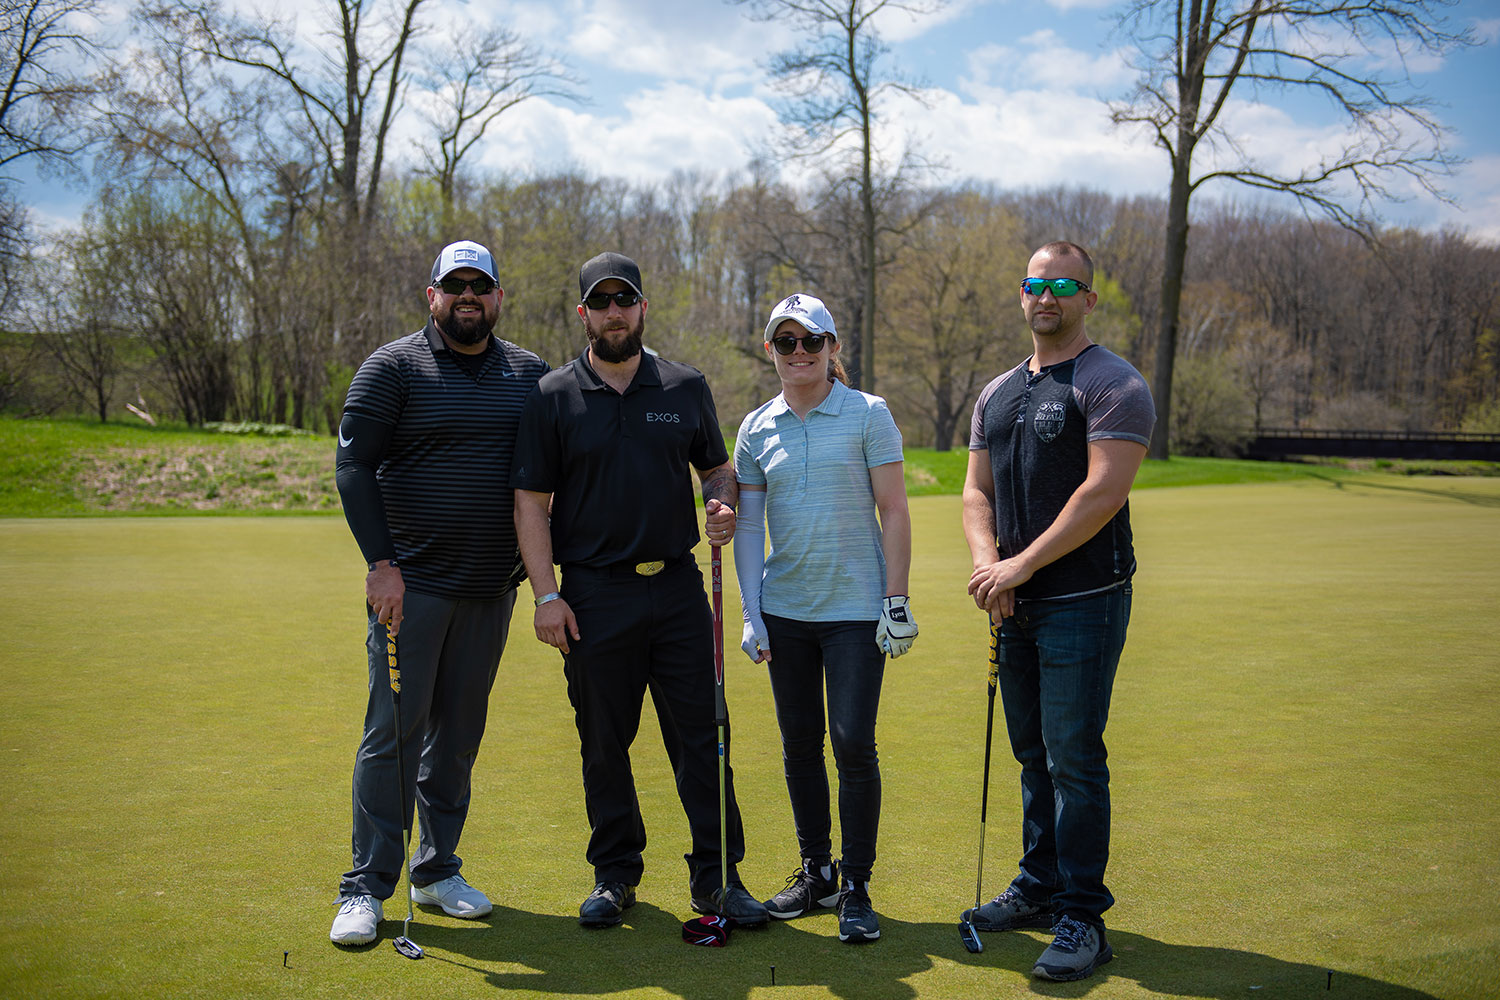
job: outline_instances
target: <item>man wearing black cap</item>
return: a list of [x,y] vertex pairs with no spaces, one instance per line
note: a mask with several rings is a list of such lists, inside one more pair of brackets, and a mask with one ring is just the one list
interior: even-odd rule
[[385,645],[386,627],[399,636],[402,694],[403,806],[415,799],[422,835],[410,869],[412,900],[464,919],[490,914],[491,902],[459,874],[462,861],[455,852],[468,810],[471,772],[485,726],[488,695],[504,647],[520,575],[509,476],[522,403],[549,367],[535,355],[492,335],[503,295],[491,253],[478,243],[463,241],[444,247],[434,264],[426,292],[431,318],[424,329],[375,350],[353,378],[339,429],[337,482],[348,522],[367,563],[369,699],[353,777],[353,867],[341,879],[339,911],[329,936],[338,945],[359,945],[374,940],[383,905],[398,885],[408,811],[398,810],[395,724]]
[[[563,653],[568,691],[580,737],[586,807],[592,830],[587,856],[594,869],[595,888],[580,907],[580,924],[590,928],[620,924],[642,874],[646,837],[629,760],[645,692],[650,688],[693,839],[687,859],[693,910],[727,916],[742,925],[764,924],[768,912],[741,884],[734,869],[744,854],[743,831],[727,765],[725,827],[729,868],[722,893],[712,619],[692,551],[699,538],[689,465],[698,471],[705,503],[705,527],[711,544],[726,545],[734,533],[737,486],[708,385],[699,370],[642,352],[646,308],[638,266],[620,253],[603,253],[582,265],[578,311],[589,345],[577,359],[545,376],[526,403],[515,458],[516,519],[523,559],[535,594],[537,636]],[[563,566],[559,588],[553,562]]]

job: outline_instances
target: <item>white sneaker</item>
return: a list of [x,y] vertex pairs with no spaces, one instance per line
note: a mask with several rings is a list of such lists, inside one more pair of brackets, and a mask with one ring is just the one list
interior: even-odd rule
[[480,918],[491,913],[493,905],[483,892],[468,884],[461,875],[455,875],[436,883],[421,887],[413,885],[411,889],[411,900],[418,905],[438,906],[447,914],[454,917],[466,919]]
[[342,900],[330,932],[330,939],[336,944],[347,946],[365,945],[376,939],[376,926],[383,918],[382,902],[369,895],[356,895]]

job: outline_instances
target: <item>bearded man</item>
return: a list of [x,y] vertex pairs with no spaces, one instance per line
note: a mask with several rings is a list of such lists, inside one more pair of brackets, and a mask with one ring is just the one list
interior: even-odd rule
[[[363,363],[351,383],[338,433],[337,482],[348,522],[366,562],[368,703],[353,775],[353,866],[343,877],[330,939],[343,946],[364,945],[375,939],[383,901],[394,893],[404,852],[402,840],[415,804],[422,834],[409,871],[412,901],[464,919],[489,915],[492,903],[463,877],[457,847],[470,802],[470,776],[485,727],[488,699],[506,639],[521,572],[508,482],[523,403],[548,367],[538,356],[492,335],[503,296],[492,255],[479,243],[460,241],[443,248],[433,266],[426,294],[431,316],[425,328],[379,348]],[[386,654],[386,629],[399,640],[402,692],[399,742]],[[397,800],[398,772],[406,781]]]
[[[580,907],[579,922],[597,929],[620,924],[641,879],[646,837],[629,758],[647,688],[652,694],[693,843],[686,856],[691,908],[701,913],[720,914],[741,925],[766,923],[769,913],[741,884],[734,867],[744,858],[744,836],[726,753],[724,821],[728,870],[722,872],[711,614],[692,550],[700,539],[689,467],[697,470],[705,503],[705,529],[712,545],[727,544],[733,533],[738,490],[709,387],[701,371],[642,351],[647,306],[638,265],[623,254],[606,252],[581,266],[579,315],[589,344],[579,357],[545,376],[525,404],[512,479],[521,552],[535,595],[537,638],[559,649],[580,740],[594,888]],[[562,566],[561,587],[553,564]]]

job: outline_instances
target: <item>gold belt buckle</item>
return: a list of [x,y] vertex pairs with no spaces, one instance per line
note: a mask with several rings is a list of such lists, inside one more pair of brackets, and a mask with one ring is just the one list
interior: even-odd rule
[[659,574],[665,567],[665,562],[660,560],[637,563],[634,567],[634,572],[641,576],[650,577]]

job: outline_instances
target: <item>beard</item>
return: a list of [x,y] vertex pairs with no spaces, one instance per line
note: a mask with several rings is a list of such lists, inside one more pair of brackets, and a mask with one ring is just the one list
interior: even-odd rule
[[[643,344],[644,314],[642,314],[633,327],[618,320],[616,325],[604,330],[597,330],[586,318],[585,329],[593,356],[603,362],[617,364],[627,361],[641,353]],[[625,336],[621,339],[610,340],[606,335],[618,330],[625,330]]]
[[457,316],[451,307],[444,316],[437,320],[439,327],[445,335],[456,343],[467,346],[481,343],[491,335],[495,320],[488,314],[480,302],[480,314],[473,316]]

